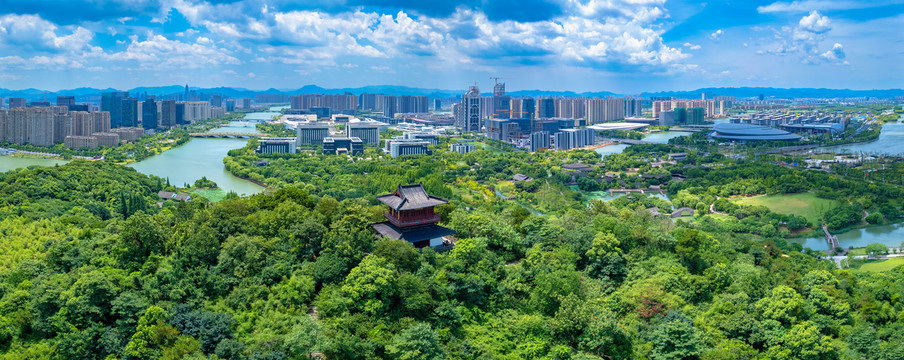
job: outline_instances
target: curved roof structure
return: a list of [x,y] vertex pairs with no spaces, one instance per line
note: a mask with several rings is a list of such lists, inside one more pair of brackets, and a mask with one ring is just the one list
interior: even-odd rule
[[714,132],[711,136],[717,138],[741,141],[796,141],[803,138],[799,135],[782,130],[770,127],[747,124],[731,123],[723,123],[714,125]]

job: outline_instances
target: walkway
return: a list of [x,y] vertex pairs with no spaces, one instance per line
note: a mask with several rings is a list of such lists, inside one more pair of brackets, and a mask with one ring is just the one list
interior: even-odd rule
[[689,207],[682,207],[673,212],[671,215],[672,218],[675,218],[683,216],[682,214],[686,211],[690,212],[689,216],[693,216],[694,214],[694,209]]
[[[841,248],[840,243],[838,240],[837,236],[831,234],[828,230],[826,225],[823,225],[822,228],[827,241],[829,246],[829,250],[826,250],[827,254],[831,255],[835,253],[837,248]],[[842,255],[847,255],[848,250],[842,248]]]

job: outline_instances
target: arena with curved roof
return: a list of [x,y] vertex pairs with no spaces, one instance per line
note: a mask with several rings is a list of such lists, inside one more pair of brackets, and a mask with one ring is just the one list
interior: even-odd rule
[[747,124],[731,123],[723,123],[721,124],[716,124],[713,129],[712,137],[722,139],[736,141],[797,141],[803,138],[799,135],[786,131],[770,127]]

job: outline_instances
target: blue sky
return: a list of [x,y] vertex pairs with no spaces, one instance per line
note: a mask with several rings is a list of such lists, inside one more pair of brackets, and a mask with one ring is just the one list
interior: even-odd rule
[[255,89],[288,89],[310,84],[331,88],[392,85],[462,90],[476,81],[486,91],[491,91],[491,76],[504,77],[510,90],[533,89],[638,93],[642,91],[690,90],[702,87],[760,86],[871,89],[904,87],[904,0],[835,0],[682,2],[670,0],[431,0],[207,0],[0,0],[0,88],[35,88],[53,90],[81,87],[120,88],[181,84],[204,87],[227,86]]

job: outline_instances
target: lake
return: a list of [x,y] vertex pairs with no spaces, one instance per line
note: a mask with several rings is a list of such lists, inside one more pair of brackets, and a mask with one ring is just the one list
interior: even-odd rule
[[[669,131],[667,132],[658,132],[649,134],[644,136],[643,140],[662,144],[667,144],[669,139],[677,137],[690,135],[690,132]],[[626,144],[618,144],[616,145],[610,145],[595,149],[595,151],[603,157],[611,154],[620,153],[630,146]]]
[[[896,223],[898,224],[873,225],[862,228],[850,230],[842,233],[832,233],[838,237],[840,245],[844,248],[855,247],[864,247],[870,244],[877,243],[881,243],[891,247],[900,247],[904,241],[904,223]],[[823,236],[814,237],[803,239],[788,239],[789,242],[799,243],[814,250],[827,250],[829,247]]]
[[12,156],[0,156],[0,173],[9,171],[34,165],[43,166],[49,166],[62,165],[69,162],[67,160],[57,159],[27,158]]

